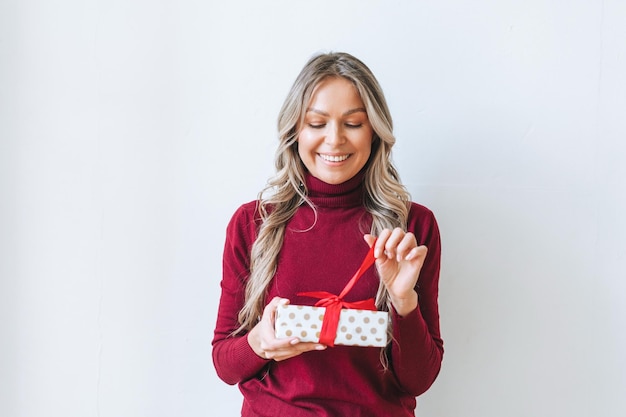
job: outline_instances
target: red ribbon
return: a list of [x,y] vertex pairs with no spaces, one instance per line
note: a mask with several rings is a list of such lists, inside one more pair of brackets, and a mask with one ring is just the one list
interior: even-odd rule
[[366,310],[377,310],[374,298],[353,302],[346,302],[343,299],[356,283],[367,269],[373,265],[375,261],[374,252],[374,243],[359,268],[338,296],[328,292],[322,291],[306,292],[298,293],[299,296],[307,296],[321,299],[314,305],[320,307],[325,307],[325,312],[320,333],[319,342],[328,346],[334,346],[340,314],[342,307]]

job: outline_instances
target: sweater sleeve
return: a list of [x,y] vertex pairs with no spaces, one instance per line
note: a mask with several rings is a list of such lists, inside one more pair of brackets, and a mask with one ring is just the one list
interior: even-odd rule
[[419,276],[416,288],[418,295],[418,308],[403,318],[393,311],[392,316],[393,339],[390,353],[391,359],[391,366],[400,385],[405,391],[415,396],[421,395],[433,384],[440,370],[443,356],[443,341],[440,334],[438,303],[438,287],[440,268],[441,249],[438,225],[432,212],[424,207],[413,203],[411,210],[408,229],[415,234],[419,244],[427,246],[428,250],[427,256]]
[[237,210],[227,227],[223,259],[223,274],[221,282],[221,293],[213,342],[212,356],[214,365],[218,375],[225,382],[232,385],[247,380],[262,372],[268,361],[257,356],[247,342],[247,334],[231,335],[239,327],[238,314],[243,306],[245,295],[245,284],[249,274],[249,258],[250,248],[256,233],[256,224],[254,219],[255,203],[248,203]]

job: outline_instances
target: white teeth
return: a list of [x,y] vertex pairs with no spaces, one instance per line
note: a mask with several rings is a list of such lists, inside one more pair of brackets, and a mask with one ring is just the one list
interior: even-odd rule
[[320,154],[320,157],[325,160],[331,162],[341,162],[346,160],[349,156],[349,154],[347,155],[336,156],[334,155],[328,155]]

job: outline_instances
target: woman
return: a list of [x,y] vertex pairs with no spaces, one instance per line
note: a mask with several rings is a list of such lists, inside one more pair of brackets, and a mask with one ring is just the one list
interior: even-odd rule
[[[222,293],[213,343],[213,359],[218,375],[228,384],[238,384],[244,398],[241,416],[413,416],[417,397],[433,384],[441,365],[444,345],[439,332],[438,295],[440,244],[438,227],[431,210],[412,202],[391,161],[391,148],[395,142],[390,114],[380,86],[371,72],[361,61],[345,52],[317,55],[307,63],[295,81],[280,112],[278,123],[280,141],[276,158],[276,173],[258,199],[239,207],[228,225],[223,261]],[[273,325],[277,307],[282,304],[313,305],[316,300],[297,294],[312,291],[326,291],[339,295],[373,244],[376,268],[369,268],[346,297],[346,302],[375,297],[377,308],[390,313],[389,344],[384,349],[347,346],[327,346],[292,338],[276,339]]]

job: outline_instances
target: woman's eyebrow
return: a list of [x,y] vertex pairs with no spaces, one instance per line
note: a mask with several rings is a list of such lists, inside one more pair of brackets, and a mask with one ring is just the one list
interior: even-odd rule
[[[347,116],[358,112],[365,112],[366,114],[366,110],[363,108],[354,108],[343,113],[343,116]],[[313,112],[319,114],[323,116],[329,116],[329,113],[326,112],[315,108],[309,108],[305,111],[309,112]]]

